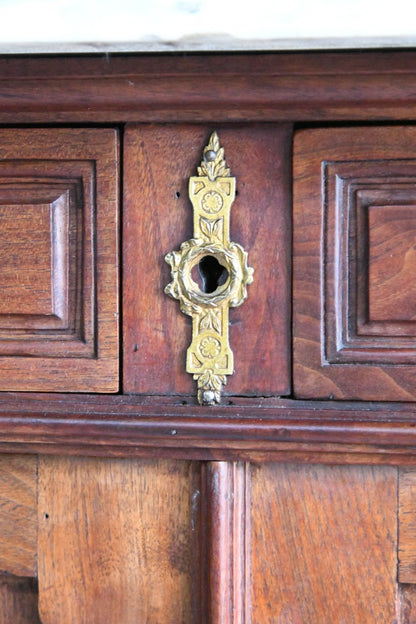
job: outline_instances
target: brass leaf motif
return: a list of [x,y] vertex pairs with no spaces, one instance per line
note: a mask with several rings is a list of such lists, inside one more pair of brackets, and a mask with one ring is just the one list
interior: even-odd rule
[[227,384],[225,375],[218,375],[214,373],[212,369],[207,369],[205,372],[199,375],[194,375],[194,379],[197,381],[198,389],[198,399],[201,404],[212,404],[219,403],[220,401],[222,386]]
[[203,217],[200,217],[200,226],[202,234],[210,241],[213,237],[219,241],[221,240],[221,229],[222,219],[211,220]]
[[199,326],[200,331],[205,330],[213,330],[217,332],[217,333],[221,333],[221,321],[217,310],[210,309],[212,310],[207,310],[206,314],[202,317],[200,321]]

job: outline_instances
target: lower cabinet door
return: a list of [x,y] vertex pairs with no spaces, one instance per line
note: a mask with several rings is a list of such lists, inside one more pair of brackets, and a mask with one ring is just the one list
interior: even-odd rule
[[415,609],[414,592],[397,584],[397,468],[381,466],[333,466],[266,463],[251,469],[251,624],[373,624],[377,622],[387,624],[411,622],[405,616]]
[[3,129],[0,133],[0,390],[79,392],[116,392],[118,388],[118,165],[118,133],[111,129],[75,129]]
[[296,397],[404,401],[415,400],[416,393],[416,127],[358,127],[302,130],[296,134],[294,144],[294,281],[293,289],[294,389]]
[[10,624],[197,624],[374,624],[413,623],[416,610],[416,549],[414,540],[416,476],[414,468],[399,469],[393,466],[315,465],[289,463],[197,462],[157,459],[150,460],[105,458],[4,455],[0,464],[0,621]]

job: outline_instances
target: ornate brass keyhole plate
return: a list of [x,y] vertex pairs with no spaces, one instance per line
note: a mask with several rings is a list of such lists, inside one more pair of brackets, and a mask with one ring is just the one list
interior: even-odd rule
[[[203,158],[197,174],[189,179],[189,195],[194,211],[194,238],[182,243],[179,251],[172,251],[166,255],[166,261],[171,267],[172,282],[164,289],[166,293],[179,300],[182,312],[191,316],[193,320],[193,340],[187,351],[186,371],[193,375],[198,385],[198,399],[200,403],[208,405],[220,402],[222,385],[226,383],[226,375],[231,375],[234,370],[233,356],[228,339],[228,309],[242,304],[247,296],[246,286],[253,281],[253,269],[247,265],[247,252],[238,244],[230,241],[230,210],[235,197],[236,179],[230,175],[218,137],[214,131],[203,153]],[[226,279],[209,292],[204,292],[193,278],[195,267],[208,257],[213,257],[226,271]]]

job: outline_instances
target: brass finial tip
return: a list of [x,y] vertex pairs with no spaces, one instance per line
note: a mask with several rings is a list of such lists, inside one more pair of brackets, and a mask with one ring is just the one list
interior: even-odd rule
[[204,158],[206,162],[211,162],[215,161],[217,154],[214,150],[209,150],[204,154]]
[[226,165],[224,154],[224,149],[220,147],[218,135],[215,131],[211,135],[208,144],[204,149],[203,156],[200,167],[198,167],[198,175],[208,177],[210,181],[214,181],[219,177],[230,177],[230,172]]

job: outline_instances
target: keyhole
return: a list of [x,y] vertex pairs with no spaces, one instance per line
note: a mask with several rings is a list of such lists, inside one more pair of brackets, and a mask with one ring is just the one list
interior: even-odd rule
[[207,255],[203,257],[194,269],[198,269],[192,272],[192,276],[200,288],[204,293],[213,293],[217,288],[225,283],[229,275],[227,269],[222,265],[218,261],[214,256]]

